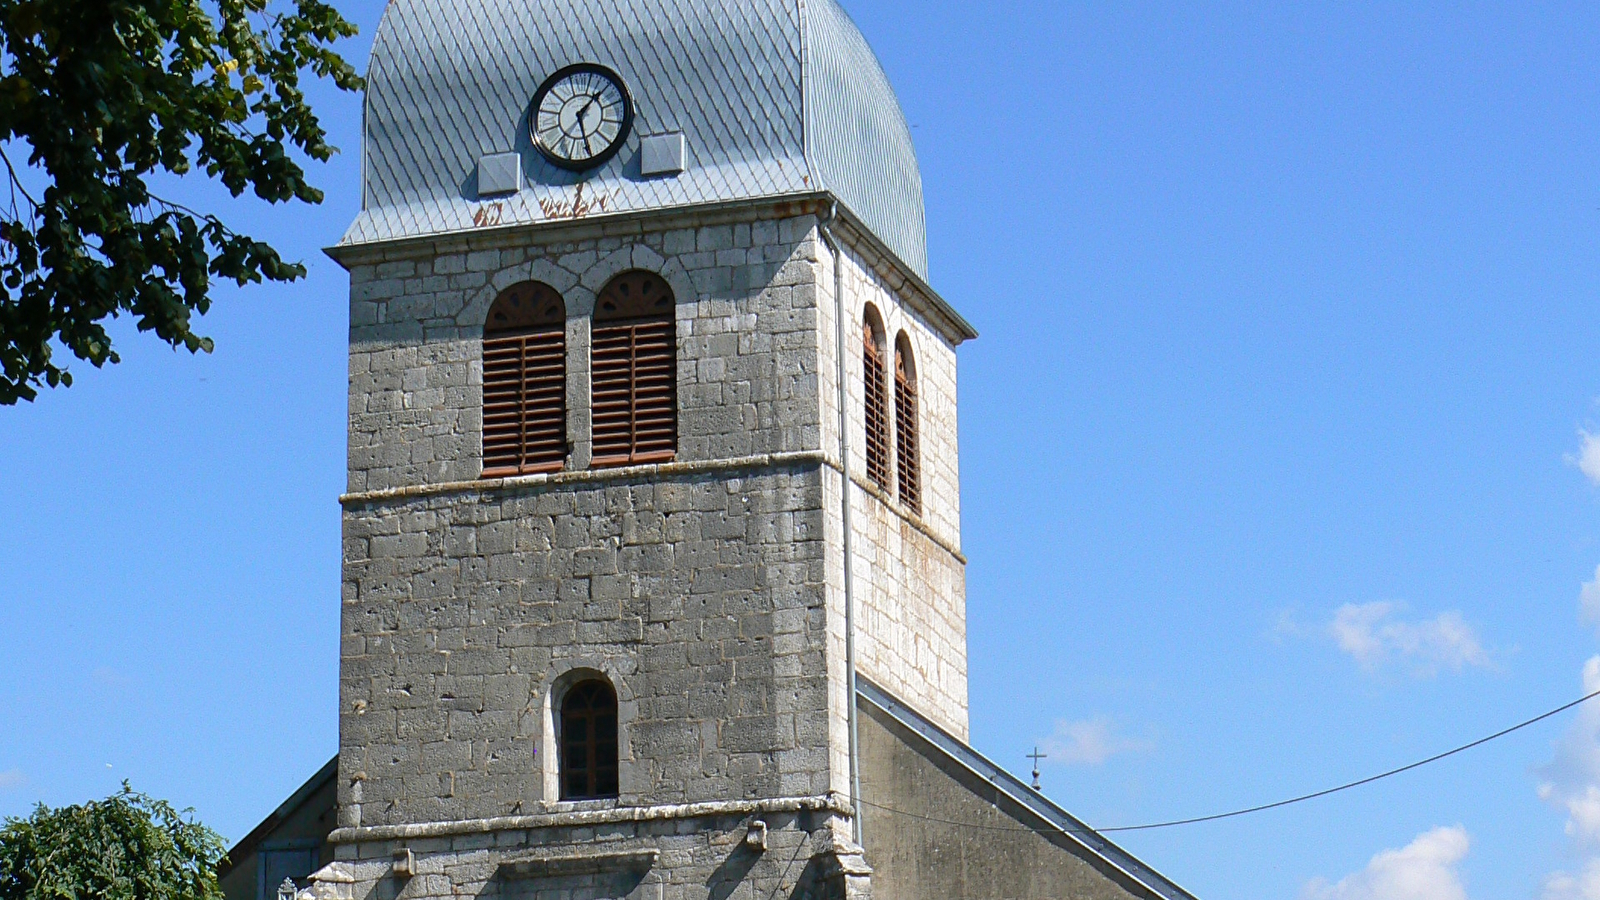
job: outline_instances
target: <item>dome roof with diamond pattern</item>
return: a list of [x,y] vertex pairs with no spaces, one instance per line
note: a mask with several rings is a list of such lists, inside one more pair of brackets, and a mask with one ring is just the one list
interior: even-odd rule
[[[905,118],[879,61],[851,19],[833,0],[391,0],[379,26],[369,66],[363,161],[363,209],[340,243],[349,246],[548,221],[547,210],[568,210],[580,183],[594,216],[829,193],[921,279],[928,275],[921,175]],[[600,64],[621,76],[636,112],[631,131],[616,157],[585,173],[556,168],[534,148],[528,125],[531,100],[549,75],[576,63]],[[507,152],[521,156],[521,190],[494,199],[494,215],[485,217],[476,182],[479,158]],[[669,177],[645,177],[640,168],[640,140],[677,132],[685,137],[686,169]]]

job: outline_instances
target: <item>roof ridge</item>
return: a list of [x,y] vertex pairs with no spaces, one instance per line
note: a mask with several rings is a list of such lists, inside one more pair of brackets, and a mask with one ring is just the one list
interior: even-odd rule
[[989,783],[1030,812],[1164,900],[1198,900],[1193,895],[1078,819],[1018,778],[862,675],[857,674],[857,694],[923,739],[928,744]]

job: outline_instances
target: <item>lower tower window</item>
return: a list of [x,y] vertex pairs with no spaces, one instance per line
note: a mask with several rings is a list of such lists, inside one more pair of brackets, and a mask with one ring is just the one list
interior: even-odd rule
[[619,795],[618,764],[617,698],[610,685],[600,680],[587,680],[574,685],[566,694],[561,706],[561,768],[560,779],[562,800],[615,799]]

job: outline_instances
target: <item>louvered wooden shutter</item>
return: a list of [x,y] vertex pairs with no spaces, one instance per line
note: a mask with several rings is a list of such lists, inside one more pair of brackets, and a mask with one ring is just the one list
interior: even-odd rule
[[610,466],[669,461],[677,455],[677,394],[675,302],[669,286],[659,276],[645,272],[631,272],[618,276],[599,294],[592,335],[593,465]]
[[885,490],[890,489],[889,425],[885,381],[883,340],[870,321],[864,324],[864,352],[865,444],[867,473],[870,480]]
[[545,284],[527,281],[505,290],[491,306],[483,343],[483,442],[485,478],[561,470],[567,459],[565,306],[559,294]]
[[912,362],[908,358],[910,349],[901,343],[896,347],[895,364],[896,445],[899,496],[903,504],[919,515],[921,510],[917,392]]

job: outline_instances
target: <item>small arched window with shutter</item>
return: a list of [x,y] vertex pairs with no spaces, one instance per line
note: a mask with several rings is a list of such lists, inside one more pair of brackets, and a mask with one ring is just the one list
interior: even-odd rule
[[870,480],[884,490],[890,490],[890,434],[886,381],[886,338],[881,320],[876,310],[868,304],[863,323],[863,351],[865,438],[866,469]]
[[561,800],[585,800],[615,798],[619,793],[618,736],[617,696],[611,685],[598,679],[579,682],[567,691],[561,704],[560,763]]
[[898,491],[901,502],[915,513],[921,513],[918,394],[915,363],[908,337],[902,332],[896,341],[895,354],[895,390],[896,450],[898,474]]
[[634,271],[619,275],[604,288],[597,299],[592,332],[593,465],[610,466],[671,461],[677,452],[677,392],[675,299],[667,281],[652,272]]
[[559,293],[546,284],[530,281],[516,284],[502,292],[491,305],[484,330],[483,351],[483,449],[485,477],[500,477],[561,470],[567,458],[565,305]]

